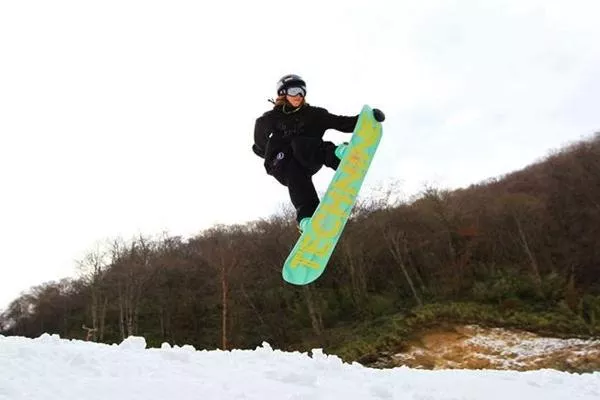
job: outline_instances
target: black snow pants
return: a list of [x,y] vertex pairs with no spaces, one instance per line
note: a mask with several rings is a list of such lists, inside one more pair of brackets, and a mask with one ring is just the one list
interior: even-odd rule
[[293,140],[288,150],[280,153],[273,161],[269,173],[282,184],[288,188],[290,199],[296,210],[296,218],[298,222],[304,218],[312,216],[320,201],[311,177],[324,166],[337,170],[340,161],[335,154],[336,147],[334,143],[319,139],[298,137]]

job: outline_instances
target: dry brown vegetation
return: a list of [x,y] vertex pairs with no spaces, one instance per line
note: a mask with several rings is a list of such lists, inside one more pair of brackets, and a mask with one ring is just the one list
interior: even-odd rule
[[549,338],[524,331],[466,325],[461,325],[424,332],[418,340],[411,343],[405,352],[392,355],[389,361],[385,360],[385,367],[406,365],[412,368],[433,369],[482,369],[517,370],[522,371],[549,368],[579,372],[586,372],[600,369],[600,340],[564,339]]

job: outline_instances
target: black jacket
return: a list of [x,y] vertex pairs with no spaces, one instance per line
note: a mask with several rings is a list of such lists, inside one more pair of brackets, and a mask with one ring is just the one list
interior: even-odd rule
[[320,144],[326,130],[331,129],[349,133],[353,132],[359,116],[342,116],[331,114],[326,109],[305,104],[297,109],[286,109],[280,105],[265,113],[256,120],[255,126],[253,150],[256,154],[265,159],[265,167],[268,173],[278,153],[282,152],[287,155],[291,153],[294,142],[299,142],[303,143],[303,148],[307,151],[315,150],[314,146],[304,146],[307,143]]

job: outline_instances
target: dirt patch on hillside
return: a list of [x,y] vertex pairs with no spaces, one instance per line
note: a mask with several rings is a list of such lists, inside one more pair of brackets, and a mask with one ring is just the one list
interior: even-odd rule
[[563,339],[542,337],[529,332],[510,330],[498,328],[485,328],[473,325],[458,326],[443,330],[427,332],[411,344],[405,352],[392,355],[390,359],[394,366],[406,365],[413,368],[436,369],[476,369],[529,370],[547,368],[580,372],[600,370],[600,340]]

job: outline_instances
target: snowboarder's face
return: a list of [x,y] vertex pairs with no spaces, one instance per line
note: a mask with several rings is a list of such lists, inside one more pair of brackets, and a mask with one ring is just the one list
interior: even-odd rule
[[297,107],[301,105],[303,101],[304,97],[301,95],[300,94],[293,96],[289,95],[285,95],[287,100],[293,107]]

